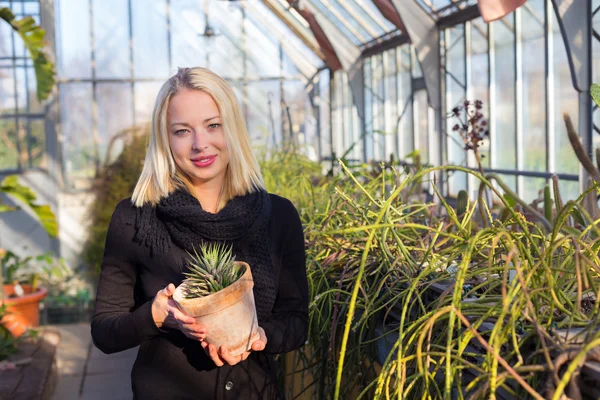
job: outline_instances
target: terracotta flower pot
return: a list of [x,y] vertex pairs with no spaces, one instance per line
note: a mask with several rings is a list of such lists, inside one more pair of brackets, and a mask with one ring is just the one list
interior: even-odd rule
[[195,318],[197,322],[206,328],[206,341],[218,347],[224,345],[233,357],[251,349],[252,343],[259,338],[257,317],[253,293],[253,280],[249,265],[243,262],[235,262],[245,266],[246,270],[241,278],[228,287],[218,292],[204,297],[192,299],[186,299],[184,295],[185,282],[178,287],[172,297],[180,309],[187,315]]
[[47,296],[47,290],[43,288],[38,288],[33,292],[31,285],[21,285],[24,290],[25,295],[19,297],[9,298],[16,293],[12,284],[4,284],[4,291],[6,296],[4,303],[7,307],[8,314],[0,321],[11,333],[14,337],[19,337],[29,328],[39,326],[39,304],[41,300]]

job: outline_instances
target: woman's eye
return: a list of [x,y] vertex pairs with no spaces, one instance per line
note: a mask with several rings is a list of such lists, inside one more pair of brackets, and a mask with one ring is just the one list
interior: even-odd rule
[[187,129],[181,129],[179,130],[178,130],[174,132],[176,136],[177,135],[182,135],[186,133],[187,131]]
[[215,123],[214,124],[210,124],[209,127],[209,128],[214,129],[216,129],[221,126],[221,124]]

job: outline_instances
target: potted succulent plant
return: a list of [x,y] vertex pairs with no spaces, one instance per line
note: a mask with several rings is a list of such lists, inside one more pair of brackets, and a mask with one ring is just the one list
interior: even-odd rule
[[199,253],[195,248],[190,254],[189,271],[185,273],[186,279],[177,288],[173,296],[174,301],[185,314],[195,318],[197,322],[207,329],[206,341],[218,347],[224,346],[228,349],[231,355],[236,356],[250,349],[253,342],[259,338],[258,325],[253,293],[253,279],[249,265],[245,262],[235,261],[231,247],[224,244],[201,244]]

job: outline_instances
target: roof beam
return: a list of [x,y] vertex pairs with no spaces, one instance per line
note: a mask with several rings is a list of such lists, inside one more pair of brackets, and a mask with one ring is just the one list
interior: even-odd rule
[[323,54],[326,65],[333,71],[343,69],[342,65],[331,43],[313,14],[305,8],[300,9],[297,5],[297,2],[290,0],[286,0],[307,22]]
[[287,12],[283,11],[281,7],[277,5],[277,0],[262,0],[266,7],[274,13],[297,37],[322,60],[326,61],[326,57],[317,40],[309,35],[307,35],[303,28],[295,18]]
[[402,19],[396,8],[391,0],[372,0],[374,4],[385,18],[397,27],[401,31],[403,35],[410,37]]

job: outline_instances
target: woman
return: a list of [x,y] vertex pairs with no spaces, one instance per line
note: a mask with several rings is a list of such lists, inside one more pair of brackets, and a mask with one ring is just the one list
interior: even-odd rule
[[[204,68],[183,68],[162,86],[154,107],[151,136],[143,170],[131,198],[120,202],[115,210],[108,231],[92,326],[93,343],[106,354],[140,346],[131,376],[134,398],[143,400],[158,399],[270,399],[283,397],[276,388],[276,367],[273,356],[301,347],[307,339],[308,319],[308,299],[303,232],[297,211],[289,200],[266,192],[258,164],[252,153],[248,136],[239,105],[231,88],[222,78]],[[187,252],[204,241],[232,243],[236,259],[249,263],[255,281],[254,292],[261,337],[252,344],[252,351],[231,358],[226,348],[216,348],[205,340],[207,330],[177,308],[171,297],[184,278]]]

